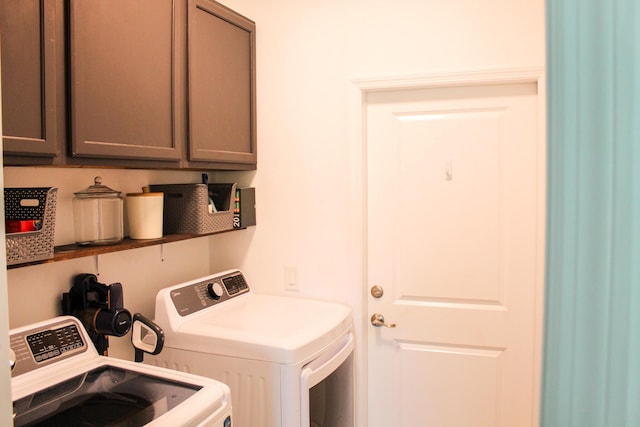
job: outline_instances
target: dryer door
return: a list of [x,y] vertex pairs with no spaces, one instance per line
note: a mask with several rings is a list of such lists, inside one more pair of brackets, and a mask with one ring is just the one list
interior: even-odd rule
[[354,345],[353,336],[350,332],[338,345],[322,354],[317,358],[303,367],[301,374],[301,427],[352,427],[354,423],[354,377],[353,354]]

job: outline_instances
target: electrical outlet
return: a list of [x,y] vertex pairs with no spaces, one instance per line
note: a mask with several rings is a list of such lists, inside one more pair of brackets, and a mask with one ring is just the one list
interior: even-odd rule
[[297,268],[293,267],[285,267],[285,291],[299,291],[298,277]]

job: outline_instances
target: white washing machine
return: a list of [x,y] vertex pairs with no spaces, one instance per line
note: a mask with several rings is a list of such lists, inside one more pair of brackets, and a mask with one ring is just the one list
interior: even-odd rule
[[230,270],[170,287],[160,291],[156,299],[155,321],[165,332],[164,350],[154,357],[144,356],[147,362],[216,379],[231,386],[234,425],[245,427],[354,427],[354,347],[352,309],[341,304],[301,298],[256,294],[251,291],[245,278],[240,270]]
[[83,326],[76,317],[62,316],[50,320],[19,328],[10,331],[10,345],[15,357],[12,374],[12,395],[15,426],[127,426],[198,426],[231,427],[231,398],[229,388],[224,384],[207,378],[99,355]]

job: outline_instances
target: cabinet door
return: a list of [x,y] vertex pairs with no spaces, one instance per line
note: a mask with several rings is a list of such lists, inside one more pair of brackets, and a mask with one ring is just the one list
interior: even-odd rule
[[225,163],[256,164],[256,144],[255,75],[255,23],[250,20],[211,0],[190,0],[188,16],[188,66],[189,146],[188,157],[190,161],[212,161]]
[[71,0],[69,9],[71,125],[72,157],[125,159],[178,160],[181,156],[179,135],[174,126],[176,110],[175,99],[177,87],[175,79],[175,41],[174,0],[132,0],[117,2],[110,0]]
[[57,104],[64,96],[63,77],[57,73],[63,71],[62,64],[64,56],[63,41],[56,30],[61,29],[63,21],[61,6],[58,1],[49,0],[0,1],[0,21],[2,74],[3,150],[5,154],[54,158],[58,154],[59,132],[64,132],[64,106],[60,109]]

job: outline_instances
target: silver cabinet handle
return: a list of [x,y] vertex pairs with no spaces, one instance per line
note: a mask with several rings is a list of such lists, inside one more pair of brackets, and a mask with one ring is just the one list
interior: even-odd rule
[[374,313],[371,317],[371,324],[376,327],[381,327],[383,326],[389,328],[395,328],[397,324],[393,323],[389,324],[385,323],[385,320],[383,315],[379,313]]

